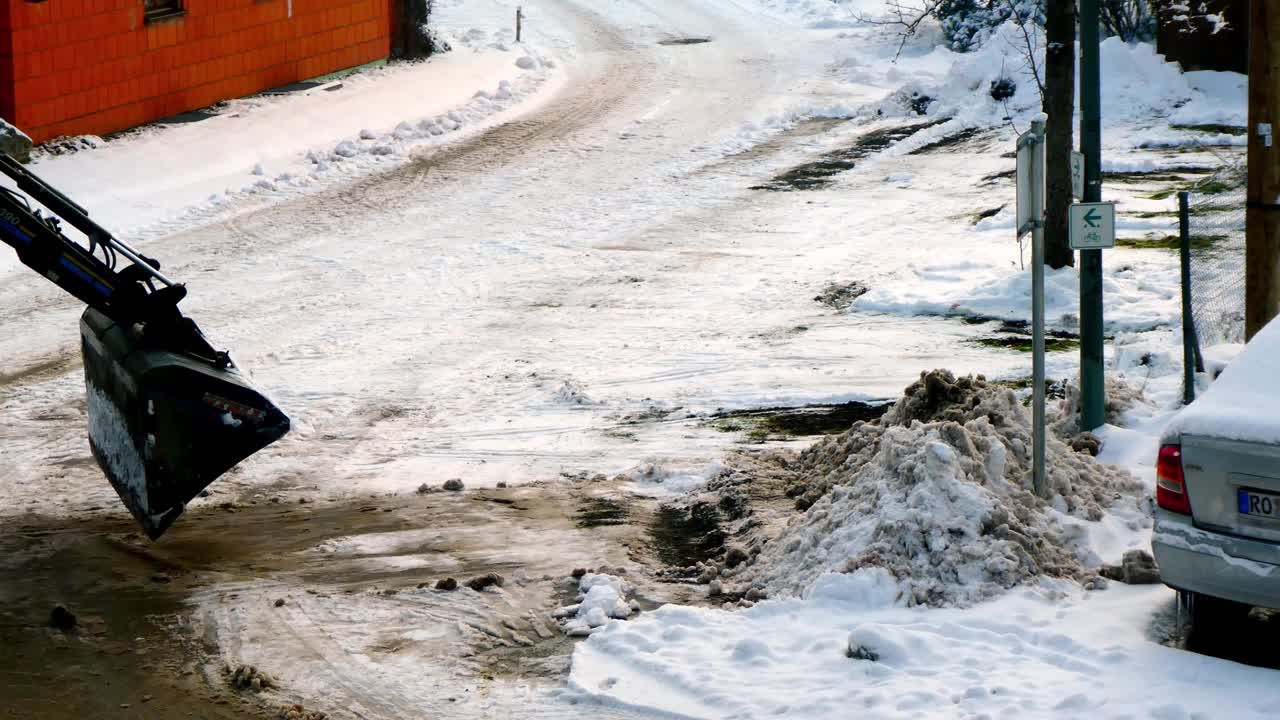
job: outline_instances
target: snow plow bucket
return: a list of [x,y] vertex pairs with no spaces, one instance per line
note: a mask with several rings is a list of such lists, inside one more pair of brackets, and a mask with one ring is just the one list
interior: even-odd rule
[[[175,521],[189,501],[229,468],[288,433],[289,418],[250,384],[225,355],[210,358],[181,348],[191,343],[154,343],[91,308],[81,318],[82,349],[85,373],[90,443],[95,459],[126,506],[153,541]],[[205,343],[194,324],[184,319],[191,337]]]

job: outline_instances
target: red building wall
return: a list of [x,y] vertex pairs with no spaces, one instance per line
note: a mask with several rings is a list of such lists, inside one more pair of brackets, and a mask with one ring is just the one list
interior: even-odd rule
[[255,92],[387,57],[390,43],[389,0],[183,0],[184,15],[146,22],[143,0],[0,0],[0,115],[40,142],[62,135],[107,133]]

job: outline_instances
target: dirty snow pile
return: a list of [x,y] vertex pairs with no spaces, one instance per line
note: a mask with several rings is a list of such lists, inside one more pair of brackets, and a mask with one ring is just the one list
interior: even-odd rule
[[611,619],[627,619],[639,610],[637,602],[626,599],[633,593],[633,587],[622,578],[605,573],[586,573],[578,581],[579,593],[575,604],[562,607],[553,614],[554,618],[566,620],[563,626],[566,635],[581,636],[589,635],[596,628],[603,626]]
[[993,596],[1002,590],[1043,575],[1083,579],[1086,574],[1080,558],[1088,556],[1079,522],[1064,521],[1064,515],[1095,521],[1123,495],[1139,491],[1138,482],[1127,472],[1098,463],[1054,436],[1048,439],[1047,465],[1052,496],[1048,504],[1034,496],[1030,486],[1032,439],[1028,414],[1012,390],[972,377],[956,378],[947,370],[924,373],[878,423],[857,423],[846,433],[826,440],[792,458],[778,458],[791,482],[788,492],[806,512],[794,518],[743,567],[721,572],[726,586],[761,588],[770,595],[806,595],[825,572],[847,573],[870,567],[887,569],[898,581],[908,604],[968,604]]

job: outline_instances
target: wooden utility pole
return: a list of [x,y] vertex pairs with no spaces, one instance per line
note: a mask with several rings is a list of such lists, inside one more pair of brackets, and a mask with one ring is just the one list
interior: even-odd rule
[[1276,140],[1280,127],[1280,6],[1273,0],[1252,0],[1250,18],[1250,46],[1248,134],[1248,176],[1246,233],[1246,339],[1250,338],[1280,312],[1280,143]]
[[[1081,430],[1091,431],[1105,423],[1105,405],[1103,280],[1102,251],[1097,249],[1080,250],[1079,282],[1080,292],[1080,346]],[[1080,100],[1080,149],[1085,158],[1083,202],[1100,202],[1102,185],[1101,160],[1101,93],[1099,0],[1079,0],[1079,27],[1080,63],[1079,78]]]
[[1046,6],[1045,34],[1046,48],[1044,68],[1044,94],[1042,109],[1047,115],[1046,174],[1047,190],[1045,226],[1045,262],[1054,269],[1074,265],[1074,254],[1069,241],[1068,210],[1072,203],[1071,158],[1074,130],[1074,99],[1076,91],[1076,4],[1075,0],[1056,0]]

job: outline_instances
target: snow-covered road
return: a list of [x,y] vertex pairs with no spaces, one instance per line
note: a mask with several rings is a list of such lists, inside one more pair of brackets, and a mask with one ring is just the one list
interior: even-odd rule
[[[788,108],[830,104],[837,93],[826,37],[784,24],[764,25],[728,1],[673,5],[620,0],[603,9],[569,0],[540,5],[539,21],[554,24],[575,50],[552,94],[499,117],[496,127],[459,143],[431,148],[389,173],[228,216],[227,220],[146,242],[145,249],[191,287],[185,307],[293,415],[296,432],[213,487],[215,497],[265,485],[331,494],[375,490],[402,491],[457,476],[474,485],[547,479],[562,473],[616,473],[649,460],[696,466],[717,455],[726,437],[686,419],[723,408],[892,397],[922,370],[944,364],[960,372],[1020,373],[1024,358],[967,344],[975,330],[938,318],[836,315],[812,299],[829,283],[865,279],[911,247],[912,237],[899,234],[901,203],[859,202],[859,189],[843,199],[749,190],[798,153],[784,140],[726,160],[725,143],[740,142],[743,125]],[[110,491],[84,459],[73,303],[34,277],[17,276],[0,290],[4,327],[0,350],[19,382],[0,401],[8,422],[0,437],[13,469],[3,484],[18,507],[39,512],[112,506]],[[841,102],[873,102],[883,90],[852,98],[845,88]],[[883,174],[865,179],[875,194],[884,193]],[[680,38],[710,38],[700,44],[661,44]]]

